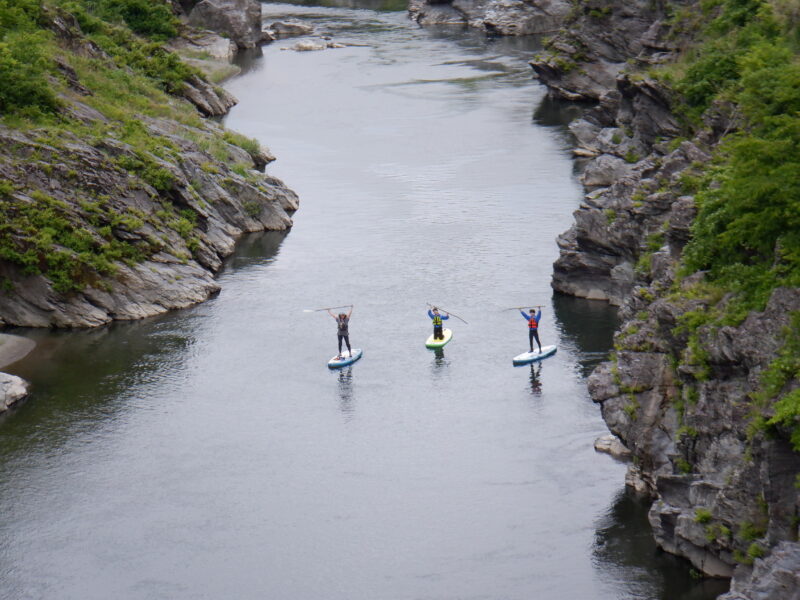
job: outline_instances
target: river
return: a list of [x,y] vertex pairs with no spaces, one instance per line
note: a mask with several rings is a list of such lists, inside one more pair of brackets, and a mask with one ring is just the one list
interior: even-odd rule
[[[571,109],[544,101],[545,90],[532,80],[526,61],[537,48],[537,39],[495,39],[460,29],[420,29],[396,6],[366,3],[324,7],[265,3],[266,19],[299,18],[351,46],[316,52],[281,50],[297,40],[280,40],[243,60],[244,73],[225,85],[240,99],[225,124],[262,141],[280,158],[267,171],[285,180],[302,198],[292,231],[246,236],[220,276],[223,293],[203,305],[148,320],[79,332],[23,331],[39,343],[34,353],[7,369],[32,381],[36,394],[0,424],[0,594],[3,598],[124,599],[594,599],[702,600],[724,591],[724,583],[693,580],[685,563],[657,552],[648,531],[645,504],[624,491],[624,465],[593,451],[592,441],[607,430],[586,392],[585,377],[609,351],[616,316],[605,304],[552,296],[549,285],[557,235],[568,227],[582,196],[564,125]],[[541,342],[559,344],[558,354],[533,367],[512,368],[511,357],[527,349],[526,322],[507,306],[542,304]],[[365,358],[343,371],[328,371],[325,363],[336,351],[335,323],[318,307],[354,303],[350,337]],[[430,301],[466,319],[448,321],[455,338],[441,353],[425,350]]]

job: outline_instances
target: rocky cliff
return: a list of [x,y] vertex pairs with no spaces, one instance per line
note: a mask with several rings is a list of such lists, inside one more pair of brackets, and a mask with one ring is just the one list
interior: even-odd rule
[[[0,125],[0,325],[47,327],[91,327],[117,319],[137,319],[199,302],[220,290],[213,277],[241,233],[291,227],[290,213],[298,208],[298,197],[281,182],[260,172],[273,157],[253,140],[227,130],[201,116],[224,114],[236,100],[207,81],[200,72],[187,66],[164,46],[142,38],[117,25],[110,24],[75,6],[75,14],[46,5],[32,6],[27,36],[50,41],[52,69],[42,60],[49,87],[56,95],[29,119],[8,115]],[[34,30],[45,23],[46,32]]]
[[459,24],[482,29],[490,33],[502,35],[523,35],[547,33],[557,30],[570,10],[570,2],[565,0],[409,0],[409,15],[421,25],[448,24]]
[[[631,2],[574,1],[563,19],[563,28],[545,41],[545,48],[530,64],[552,97],[594,102],[570,127],[585,166],[581,177],[586,193],[572,227],[559,238],[560,255],[554,266],[553,287],[557,292],[619,304],[623,323],[616,336],[613,360],[598,367],[589,380],[590,392],[610,429],[632,454],[626,483],[653,498],[650,519],[657,542],[664,550],[687,558],[699,573],[734,579],[726,600],[797,599],[800,546],[797,542],[800,513],[797,407],[790,404],[800,386],[800,288],[788,284],[775,288],[762,308],[744,310],[743,293],[719,284],[719,273],[687,270],[683,254],[697,234],[698,194],[721,185],[711,176],[728,157],[721,149],[745,126],[745,118],[733,95],[707,100],[742,72],[732,56],[745,54],[747,36],[738,32],[749,23],[765,39],[793,26],[775,3],[753,3]],[[410,9],[419,21],[463,13],[468,24],[496,32],[455,3]],[[718,38],[708,51],[702,49],[703,24],[714,20]],[[776,264],[781,264],[786,242],[775,244]],[[693,68],[691,55],[705,52],[710,57]],[[788,105],[784,102],[773,109],[779,119]],[[681,76],[690,84],[671,85]],[[691,102],[701,106],[693,113],[687,109]],[[770,103],[763,91],[759,102]],[[669,71],[676,59],[682,66]]]
[[658,544],[667,551],[687,558],[699,572],[718,577],[734,577],[730,599],[796,598],[799,557],[798,532],[800,455],[789,440],[791,429],[763,425],[775,422],[776,400],[799,385],[792,366],[776,391],[765,393],[766,382],[783,356],[795,356],[786,348],[798,333],[792,317],[800,313],[800,288],[776,288],[765,308],[723,325],[738,297],[707,283],[703,271],[691,275],[681,268],[684,249],[693,235],[697,208],[693,178],[707,171],[720,146],[740,125],[735,107],[717,103],[704,113],[702,123],[692,128],[676,115],[682,97],[647,72],[648,66],[664,62],[690,39],[665,24],[677,3],[609,3],[604,8],[583,2],[584,13],[548,43],[548,51],[531,62],[536,73],[556,97],[599,101],[571,126],[580,155],[590,157],[582,176],[587,193],[570,230],[559,238],[560,256],[554,266],[553,288],[559,292],[621,304],[623,325],[617,335],[614,360],[599,367],[589,379],[590,396],[601,405],[604,421],[633,454],[626,483],[654,498],[649,518]]

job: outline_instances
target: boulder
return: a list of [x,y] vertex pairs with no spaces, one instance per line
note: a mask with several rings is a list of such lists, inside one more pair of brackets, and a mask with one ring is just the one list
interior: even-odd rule
[[29,391],[27,382],[20,377],[0,372],[0,414],[4,413],[28,396]]
[[243,49],[256,47],[262,40],[261,9],[261,3],[256,0],[202,0],[191,9],[189,16],[189,23],[194,26],[210,30],[230,38],[238,47]]
[[267,29],[274,38],[307,35],[312,34],[314,30],[313,26],[295,21],[278,21],[272,23]]
[[584,172],[581,177],[581,183],[588,188],[607,187],[625,178],[630,177],[633,171],[632,166],[623,159],[609,154],[602,154],[588,164]]
[[756,559],[752,568],[743,567],[737,568],[732,581],[731,590],[727,593],[720,596],[718,600],[800,600],[800,545],[796,542],[782,542],[776,546],[766,558]]

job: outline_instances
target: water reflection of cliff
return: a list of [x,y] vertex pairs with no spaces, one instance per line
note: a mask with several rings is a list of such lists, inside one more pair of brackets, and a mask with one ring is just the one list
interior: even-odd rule
[[[205,304],[134,322],[116,322],[100,328],[81,330],[14,329],[14,333],[36,341],[36,348],[23,359],[5,369],[32,382],[32,398],[11,417],[3,422],[3,442],[0,446],[0,456],[14,447],[14,436],[26,436],[43,447],[54,447],[67,440],[72,433],[97,429],[105,420],[117,417],[132,399],[128,390],[137,389],[139,396],[147,395],[150,384],[162,392],[165,385],[179,385],[181,374],[197,344],[197,340],[202,340],[210,312]],[[286,232],[267,232],[245,236],[240,241],[235,252],[226,263],[225,270],[241,270],[267,263],[273,260],[286,236]]]
[[617,496],[612,505],[597,525],[593,554],[593,558],[599,571],[609,584],[622,587],[617,592],[617,598],[657,600],[712,600],[729,589],[728,580],[702,579],[693,577],[689,562],[659,550],[655,544],[647,518],[649,501],[624,488]]
[[605,360],[613,346],[613,336],[618,324],[617,309],[603,301],[589,300],[557,294],[553,298],[553,304],[562,342],[572,347],[577,354],[582,376],[588,376],[597,364]]

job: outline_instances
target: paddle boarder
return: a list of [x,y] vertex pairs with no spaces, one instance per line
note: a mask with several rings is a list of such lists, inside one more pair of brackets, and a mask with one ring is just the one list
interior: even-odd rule
[[539,353],[541,354],[542,349],[538,334],[538,326],[541,315],[541,307],[539,307],[539,311],[535,315],[535,309],[531,307],[530,313],[526,313],[524,310],[520,309],[521,315],[528,321],[529,335],[530,352],[533,352],[533,341],[535,338],[539,349]]
[[438,308],[435,306],[428,310],[428,316],[433,320],[433,335],[434,339],[444,339],[443,328],[443,320],[449,319],[450,314],[445,312],[445,316],[440,315]]
[[347,314],[344,313],[334,314],[329,308],[327,312],[337,321],[338,354],[337,359],[343,358],[342,353],[342,341],[345,341],[349,356],[353,357],[349,338],[349,321],[353,311],[353,307],[351,305],[350,310]]

